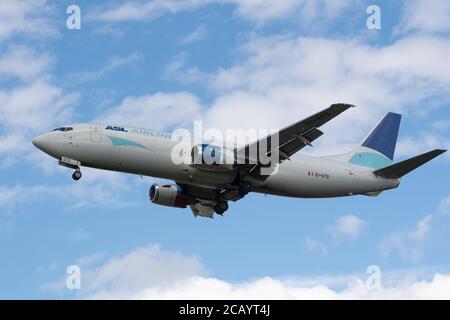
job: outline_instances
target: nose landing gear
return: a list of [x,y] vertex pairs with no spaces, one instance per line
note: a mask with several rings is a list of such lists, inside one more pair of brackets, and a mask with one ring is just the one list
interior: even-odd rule
[[58,164],[65,167],[73,169],[75,169],[75,171],[72,175],[73,180],[77,181],[82,178],[82,174],[80,170],[81,162],[77,160],[71,159],[66,157],[62,157],[61,160],[59,160]]
[[82,174],[80,170],[81,169],[77,169],[72,175],[73,180],[78,181],[80,178],[81,180]]

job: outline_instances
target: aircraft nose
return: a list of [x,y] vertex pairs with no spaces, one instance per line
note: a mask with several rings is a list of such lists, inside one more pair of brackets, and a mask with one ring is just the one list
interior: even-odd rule
[[48,137],[45,135],[41,135],[34,138],[33,138],[32,142],[34,146],[41,150],[45,152],[45,150],[48,144]]
[[62,156],[61,153],[64,148],[64,141],[62,136],[51,132],[45,134],[34,137],[32,140],[33,145],[45,153],[56,158],[60,158]]

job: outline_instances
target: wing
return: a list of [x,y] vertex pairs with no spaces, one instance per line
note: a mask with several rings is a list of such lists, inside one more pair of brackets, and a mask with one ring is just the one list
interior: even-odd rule
[[[273,150],[277,150],[279,155],[279,163],[290,158],[294,154],[307,145],[309,145],[323,134],[318,128],[354,105],[341,103],[331,105],[330,107],[311,116],[305,119],[295,123],[271,135],[261,139],[244,147],[235,150],[236,156],[243,170],[249,172],[253,172],[257,168],[261,166],[261,162],[259,158],[259,148],[261,147],[269,151],[264,155],[269,156]],[[275,135],[278,135],[278,144],[272,146],[272,141]],[[256,155],[256,159],[254,159],[253,153]],[[249,154],[252,150],[252,155]]]
[[[235,164],[237,176],[235,182],[226,186],[219,186],[216,188],[207,188],[191,184],[181,183],[176,183],[191,200],[190,206],[192,211],[195,216],[213,217],[215,207],[219,201],[237,201],[243,198],[250,190],[241,190],[241,182],[245,180],[244,177],[250,174],[255,176],[256,168],[261,166],[260,158],[254,162],[250,163],[250,151],[261,146],[270,153],[274,150],[278,151],[280,156],[279,161],[280,163],[307,145],[311,145],[312,142],[323,134],[318,128],[349,108],[353,106],[349,104],[333,104],[328,108],[316,114],[285,128],[274,134],[259,140],[242,148],[234,150],[236,159],[242,160],[241,156],[245,158],[243,164]],[[272,145],[272,139],[277,133],[279,138],[279,143]]]

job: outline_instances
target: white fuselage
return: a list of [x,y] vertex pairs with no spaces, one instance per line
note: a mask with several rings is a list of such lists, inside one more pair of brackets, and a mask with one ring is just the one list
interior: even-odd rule
[[[34,138],[33,143],[40,149],[59,160],[64,157],[80,161],[81,165],[100,169],[137,174],[173,180],[179,183],[191,184],[202,187],[215,188],[230,184],[235,177],[232,170],[210,170],[199,168],[188,163],[175,164],[172,160],[172,151],[174,146],[178,141],[172,138],[170,134],[157,131],[132,128],[113,127],[101,125],[80,124],[71,126],[73,130],[65,132],[56,131]],[[382,178],[373,174],[372,169],[361,166],[326,158],[303,156],[297,156],[290,161],[286,160],[280,164],[277,172],[273,174],[263,181],[253,181],[255,192],[293,197],[336,197],[370,193],[395,188],[399,185],[399,180]]]

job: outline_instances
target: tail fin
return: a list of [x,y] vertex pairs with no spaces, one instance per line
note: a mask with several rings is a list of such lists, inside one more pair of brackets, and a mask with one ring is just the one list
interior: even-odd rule
[[390,112],[383,118],[377,126],[365,140],[362,144],[362,146],[379,152],[391,160],[393,160],[395,151],[396,144],[398,136],[399,128],[401,120],[401,116],[402,115]]
[[384,118],[378,123],[374,130],[367,135],[360,145],[356,146],[351,152],[343,155],[333,156],[329,158],[354,164],[374,169],[379,169],[391,165],[393,161],[394,155],[401,119],[401,115],[391,112],[386,114]]
[[448,150],[444,150],[437,149],[421,155],[420,155],[386,167],[378,170],[374,171],[375,174],[387,178],[394,178],[398,179],[419,167],[438,156],[447,151]]

